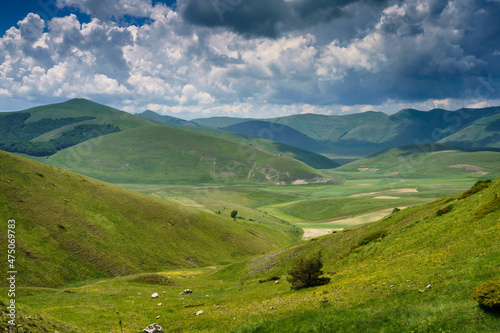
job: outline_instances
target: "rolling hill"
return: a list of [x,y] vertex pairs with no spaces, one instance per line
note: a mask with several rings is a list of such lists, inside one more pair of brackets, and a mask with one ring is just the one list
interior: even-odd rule
[[447,144],[465,148],[492,147],[500,148],[500,114],[496,114],[491,116],[482,118],[475,121],[470,125],[441,140],[440,142]]
[[150,121],[129,114],[118,110],[83,99],[74,99],[67,102],[37,107],[23,111],[0,113],[0,149],[7,151],[26,154],[32,156],[49,156],[61,150],[92,138],[119,131],[146,125],[153,125]]
[[306,150],[317,151],[325,150],[324,145],[299,131],[296,130],[288,126],[271,122],[253,120],[251,121],[247,121],[222,128],[224,130],[236,133],[269,139],[275,141],[292,146],[304,149]]
[[359,172],[364,177],[377,177],[386,176],[410,178],[415,178],[428,177],[426,178],[445,177],[455,175],[469,176],[480,178],[495,178],[500,176],[500,150],[493,148],[489,149],[485,148],[476,150],[460,148],[436,143],[437,144],[403,146],[386,150],[367,157],[344,165],[336,169],[336,171]]
[[[92,279],[150,271],[201,266],[217,263],[230,262],[238,258],[278,248],[290,243],[294,238],[288,235],[294,228],[280,224],[269,225],[232,219],[186,207],[155,197],[128,190],[64,170],[0,151],[0,214],[3,218],[16,220],[16,268],[23,276],[17,286],[33,286],[54,287]],[[7,234],[2,232],[1,242],[6,248]],[[3,256],[2,263],[6,265],[7,256]]]
[[[256,135],[260,133],[269,132],[269,122],[278,123],[274,127],[287,129],[283,134],[278,131],[272,131],[272,135],[278,141],[330,156],[340,155],[367,156],[386,149],[401,146],[414,144],[439,142],[465,148],[474,147],[500,147],[500,139],[498,125],[500,106],[480,109],[461,109],[454,111],[435,109],[425,112],[412,109],[404,109],[390,116],[382,112],[371,111],[362,113],[341,116],[333,115],[302,114],[268,119],[243,119],[224,117],[192,120],[198,125],[214,128],[222,128],[241,133]],[[296,133],[292,135],[283,135],[293,129],[301,133],[299,142],[293,142],[290,138],[299,137]]]
[[246,145],[204,134],[166,126],[144,126],[106,135],[63,150],[44,160],[45,163],[63,168],[112,183],[159,183],[182,184],[224,183],[259,183],[286,184],[330,181],[323,174],[301,162],[285,156],[274,155]]
[[160,115],[151,111],[144,112],[137,115],[148,119],[163,122],[175,127],[200,133],[204,133],[210,135],[245,144],[268,152],[274,154],[279,154],[293,158],[302,162],[316,169],[328,169],[337,167],[339,164],[324,156],[301,148],[260,137],[249,135],[244,135],[229,131],[206,127],[202,127],[192,122],[188,122],[178,118]]
[[136,114],[138,116],[142,118],[160,122],[163,123],[174,125],[191,126],[198,126],[197,124],[186,120],[175,117],[165,115],[161,115],[155,112],[150,110],[149,110],[144,111],[144,112]]

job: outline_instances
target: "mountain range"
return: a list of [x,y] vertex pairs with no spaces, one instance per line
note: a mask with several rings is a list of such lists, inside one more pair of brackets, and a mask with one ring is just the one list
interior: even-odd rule
[[[392,115],[372,111],[356,114],[335,116],[311,114],[304,114],[268,119],[257,119],[221,117],[216,117],[204,119],[194,119],[189,122],[190,126],[196,126],[222,129],[242,134],[268,138],[286,144],[329,156],[347,155],[367,156],[389,148],[414,144],[431,143],[441,143],[464,148],[491,147],[500,147],[500,107],[489,107],[491,108],[473,109],[466,108],[453,111],[435,109],[428,111],[420,111],[412,109],[404,109]],[[161,121],[169,122],[168,118],[155,118]],[[142,117],[150,117],[144,114],[138,114]]]
[[150,110],[135,115],[83,99],[74,99],[66,102],[37,107],[21,111],[0,113],[0,149],[23,155],[42,162],[113,183],[226,184],[239,183],[299,184],[337,181],[331,172],[327,174],[320,170],[337,168],[342,159],[354,160],[395,148],[409,145],[420,146],[435,144],[451,146],[448,150],[461,149],[483,149],[500,148],[500,107],[451,111],[436,109],[425,112],[411,109],[402,110],[393,115],[373,111],[350,115],[336,116],[304,114],[268,119],[218,117],[188,120],[158,114]]

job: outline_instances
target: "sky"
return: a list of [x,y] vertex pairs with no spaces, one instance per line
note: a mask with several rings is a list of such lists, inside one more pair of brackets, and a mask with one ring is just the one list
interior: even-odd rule
[[148,110],[185,119],[220,116],[267,118],[301,113],[348,114],[374,110],[392,114],[404,108],[427,110],[438,108],[454,110],[466,107],[500,106],[500,0],[172,0],[168,1],[128,0],[17,0],[1,2],[0,15],[0,111],[16,111],[39,105],[62,102],[74,98],[85,98],[132,113]]

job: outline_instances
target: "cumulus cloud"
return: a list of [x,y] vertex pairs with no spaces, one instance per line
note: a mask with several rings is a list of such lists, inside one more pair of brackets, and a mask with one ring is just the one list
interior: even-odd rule
[[107,19],[111,18],[116,19],[128,15],[138,17],[149,17],[152,11],[151,0],[105,0],[107,1],[99,0],[57,0],[57,7],[62,8],[67,7],[76,8],[83,12],[92,16],[93,17],[101,19]]
[[[203,115],[233,115],[247,116],[271,114],[275,116],[293,113],[348,113],[385,108],[393,113],[397,107],[420,106],[424,108],[484,105],[500,98],[500,63],[498,59],[500,27],[496,22],[500,12],[500,3],[484,0],[318,1],[292,0],[252,1],[226,0],[234,8],[225,10],[222,22],[211,1],[193,0],[178,0],[178,11],[161,4],[152,5],[149,1],[132,0],[96,1],[58,0],[58,6],[75,7],[91,16],[90,21],[82,22],[74,14],[45,21],[37,14],[29,14],[0,38],[0,95],[3,100],[22,100],[45,101],[50,98],[86,97],[130,111],[142,111],[150,106],[161,112],[170,112],[190,118]],[[113,18],[127,15],[147,17],[142,24],[122,24]]]
[[305,0],[188,0],[178,0],[178,7],[182,15],[188,22],[199,25],[211,27],[219,26],[228,28],[240,34],[252,36],[278,37],[284,32],[303,28],[331,21],[343,16],[348,16],[352,14],[350,6],[362,2],[369,3],[373,8],[377,8],[389,1],[385,0],[373,0],[369,1],[355,0],[319,0],[313,1]]

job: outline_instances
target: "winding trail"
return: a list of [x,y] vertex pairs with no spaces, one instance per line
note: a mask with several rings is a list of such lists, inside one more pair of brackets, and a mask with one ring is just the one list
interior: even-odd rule
[[[384,208],[372,212],[355,215],[348,217],[339,217],[320,221],[302,222],[297,222],[293,223],[303,228],[304,232],[302,240],[307,240],[328,234],[334,231],[340,231],[348,228],[362,225],[377,221],[390,214],[394,208]],[[399,209],[403,209],[410,206],[400,206]]]

